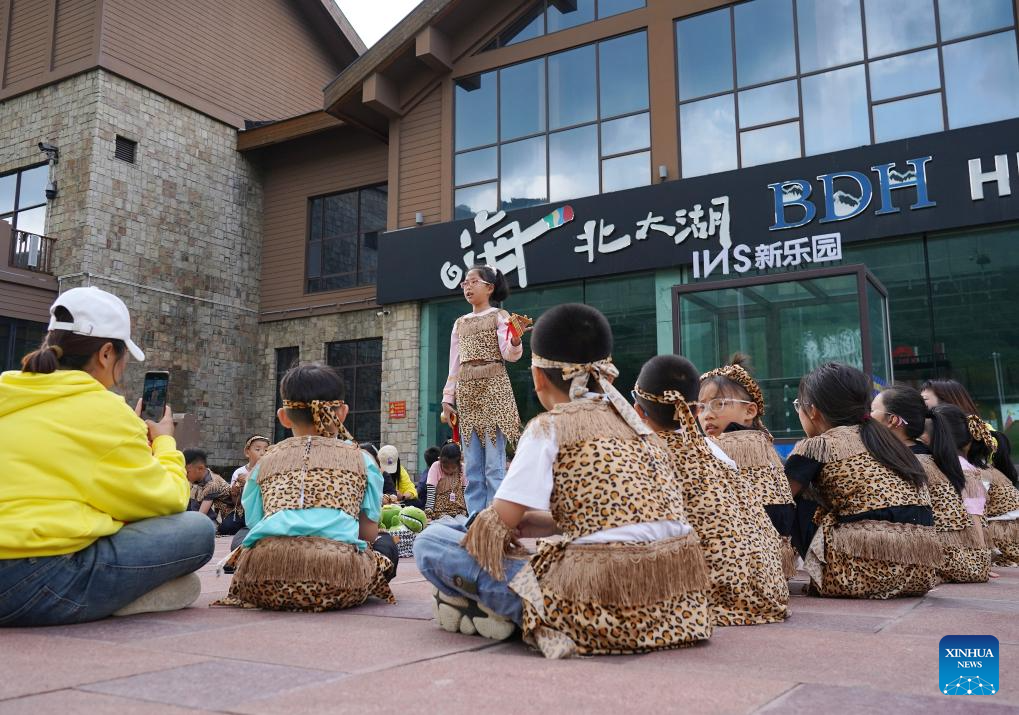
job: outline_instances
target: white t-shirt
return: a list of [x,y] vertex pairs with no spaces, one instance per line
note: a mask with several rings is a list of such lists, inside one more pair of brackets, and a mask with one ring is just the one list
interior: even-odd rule
[[249,476],[250,472],[246,464],[235,470],[231,478],[230,485],[233,486],[237,482],[238,478],[243,477],[245,478]]
[[[495,498],[515,503],[536,510],[547,511],[550,507],[550,498],[554,483],[553,466],[558,452],[553,423],[546,433],[539,434],[533,429],[527,429],[520,438],[509,470],[496,493]],[[600,543],[630,541],[647,542],[682,536],[692,532],[690,525],[681,521],[661,521],[635,524],[604,530],[576,539],[573,543]]]
[[738,466],[724,451],[714,440],[705,438],[706,441],[714,456],[726,464],[730,468],[734,470],[738,470]]

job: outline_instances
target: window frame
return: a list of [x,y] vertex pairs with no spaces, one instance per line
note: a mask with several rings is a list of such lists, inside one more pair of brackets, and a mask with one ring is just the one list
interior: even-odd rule
[[[653,185],[654,179],[650,156],[652,150],[651,107],[651,59],[649,53],[648,28],[644,26],[603,37],[577,45],[453,78],[451,181],[451,204],[453,219],[456,220],[456,193],[460,190],[495,184],[496,200],[495,211],[512,209],[502,209],[502,147],[536,138],[544,138],[545,182],[545,200],[534,205],[547,205],[551,203],[550,150],[550,136],[589,126],[595,126],[599,193],[604,193],[603,165],[606,160],[645,153],[649,155],[648,185]],[[643,33],[644,39],[647,70],[646,77],[648,102],[646,108],[602,117],[601,100],[601,54],[598,47],[603,43]],[[594,89],[595,119],[558,127],[550,128],[549,75],[549,58],[579,49],[593,46],[595,76]],[[502,70],[535,61],[541,60],[544,79],[544,130],[516,137],[506,141],[501,140],[502,84],[500,74]],[[459,82],[468,78],[494,72],[495,88],[495,101],[494,116],[496,141],[459,150],[456,146],[456,90]],[[606,122],[647,114],[649,126],[647,146],[613,154],[604,154],[601,128]],[[461,155],[495,148],[495,177],[487,179],[459,184],[456,178],[456,160]]]
[[[379,439],[381,439],[381,411],[382,399],[381,388],[383,337],[369,337],[356,339],[338,340],[326,342],[324,346],[324,355],[326,364],[339,372],[345,369],[354,369],[354,384],[351,393],[346,395],[344,402],[350,407],[345,423],[349,429],[353,425],[355,416],[377,414],[379,429]],[[356,403],[359,368],[379,368],[379,398],[377,409],[362,409]],[[338,365],[333,363],[330,353],[333,346],[349,345],[354,348],[355,360],[353,364]],[[379,362],[359,362],[360,346],[366,343],[378,343]],[[371,441],[360,435],[355,433],[350,429],[357,441]]]
[[[280,386],[282,378],[288,369],[300,364],[300,346],[290,346],[278,347],[274,349],[275,373],[275,393],[274,397],[275,407],[273,418],[273,444],[277,443],[292,436],[292,431],[282,425],[279,420],[277,412],[282,408],[282,398],[280,392]],[[289,355],[289,351],[293,351],[290,363],[284,367],[283,362],[284,356]]]
[[0,213],[0,220],[6,220],[9,216],[12,233],[19,230],[16,222],[18,214],[25,211],[48,206],[48,200],[44,197],[42,203],[34,204],[26,206],[20,206],[22,177],[24,173],[47,165],[47,162],[41,162],[31,165],[18,168],[4,173],[0,173],[0,179],[8,177],[12,175],[16,175],[14,196],[14,204],[12,210],[4,213]]
[[[673,62],[675,77],[678,160],[680,178],[686,178],[681,170],[683,153],[680,112],[684,105],[729,95],[733,97],[735,126],[736,164],[731,170],[737,170],[760,164],[743,164],[741,133],[795,122],[799,123],[800,155],[789,160],[814,155],[806,153],[806,130],[804,124],[803,79],[863,65],[864,70],[870,145],[877,143],[874,108],[885,104],[929,95],[940,94],[942,114],[942,131],[950,130],[943,52],[943,47],[1011,31],[1019,52],[1019,10],[1011,3],[1013,24],[945,40],[941,37],[940,0],[931,0],[934,14],[935,42],[894,52],[871,56],[868,47],[865,0],[857,0],[861,21],[862,59],[806,72],[801,71],[798,0],[791,0],[795,65],[795,75],[743,86],[738,85],[735,7],[754,0],[744,1],[710,8],[703,11],[673,18]],[[726,90],[680,100],[680,80],[678,27],[680,23],[691,18],[725,10],[728,16],[732,61],[732,87]],[[937,51],[940,84],[937,88],[886,97],[876,101],[872,97],[870,66],[873,62],[907,55],[932,49]],[[746,91],[775,85],[791,81],[797,82],[799,116],[767,123],[743,127],[740,123],[739,94]]]
[[[536,0],[518,14],[476,52],[479,54],[522,44],[547,36],[571,30],[628,13],[647,9],[647,0],[642,0],[643,6],[603,16],[599,13],[602,0],[594,0],[594,19],[556,30],[548,31],[548,13],[550,0]],[[502,38],[509,30],[514,29],[522,30],[531,23],[520,23],[537,9],[540,4],[541,31],[533,37],[518,41],[506,41]]]
[[[386,194],[386,209],[388,218],[388,205],[389,200],[388,181],[358,186],[342,190],[311,196],[306,199],[306,237],[304,243],[303,286],[303,294],[307,296],[316,294],[360,290],[377,285],[377,268],[375,281],[360,283],[362,249],[362,239],[367,232],[363,230],[362,219],[362,206],[361,191],[384,189]],[[353,271],[324,274],[324,250],[326,241],[322,235],[318,238],[320,274],[313,278],[308,275],[308,261],[311,252],[312,236],[312,220],[315,204],[318,200],[323,202],[320,211],[324,209],[324,201],[329,198],[347,194],[356,194],[356,247]],[[343,288],[334,288],[310,290],[310,281],[347,275],[354,274],[354,284]],[[389,223],[387,219],[379,233],[384,233]],[[333,241],[339,237],[333,237]]]

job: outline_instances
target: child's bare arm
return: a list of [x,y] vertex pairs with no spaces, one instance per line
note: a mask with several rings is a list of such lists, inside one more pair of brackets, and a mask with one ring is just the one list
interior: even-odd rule
[[370,544],[374,542],[378,535],[379,529],[377,521],[369,518],[364,512],[359,512],[359,538]]
[[211,499],[207,499],[201,502],[199,509],[199,513],[204,514],[208,514],[211,508],[213,502]]
[[523,516],[517,527],[519,538],[540,538],[554,535],[561,532],[555,524],[549,511],[528,510]]
[[527,507],[516,503],[496,498],[491,504],[504,524],[511,529],[515,529],[520,523],[528,509]]

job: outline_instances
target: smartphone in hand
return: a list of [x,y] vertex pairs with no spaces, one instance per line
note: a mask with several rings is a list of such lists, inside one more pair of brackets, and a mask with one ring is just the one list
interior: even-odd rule
[[169,371],[150,371],[145,376],[142,397],[142,419],[158,422],[163,418],[167,401],[167,395],[169,383]]

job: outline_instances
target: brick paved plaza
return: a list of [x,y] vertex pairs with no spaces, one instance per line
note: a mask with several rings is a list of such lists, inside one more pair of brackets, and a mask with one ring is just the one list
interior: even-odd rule
[[[229,576],[217,577],[211,564],[201,571],[205,591],[196,606],[176,613],[143,615],[69,627],[6,630],[0,636],[0,660],[5,666],[0,685],[0,713],[137,713],[168,715],[190,712],[259,713],[389,712],[430,713],[624,713],[637,712],[754,713],[954,713],[963,714],[1019,712],[1019,569],[1000,569],[1001,578],[986,584],[940,585],[925,597],[879,602],[792,597],[790,619],[784,624],[718,629],[708,643],[691,649],[638,656],[547,661],[518,641],[503,643],[441,632],[431,620],[431,591],[410,560],[403,560],[393,589],[399,602],[391,607],[376,601],[350,611],[322,614],[286,614],[205,607],[227,591]],[[1000,639],[1001,692],[992,696],[946,696],[937,694],[939,638],[955,633],[989,633]],[[220,537],[213,564],[227,552],[228,540]],[[798,592],[803,580],[790,584]]]

